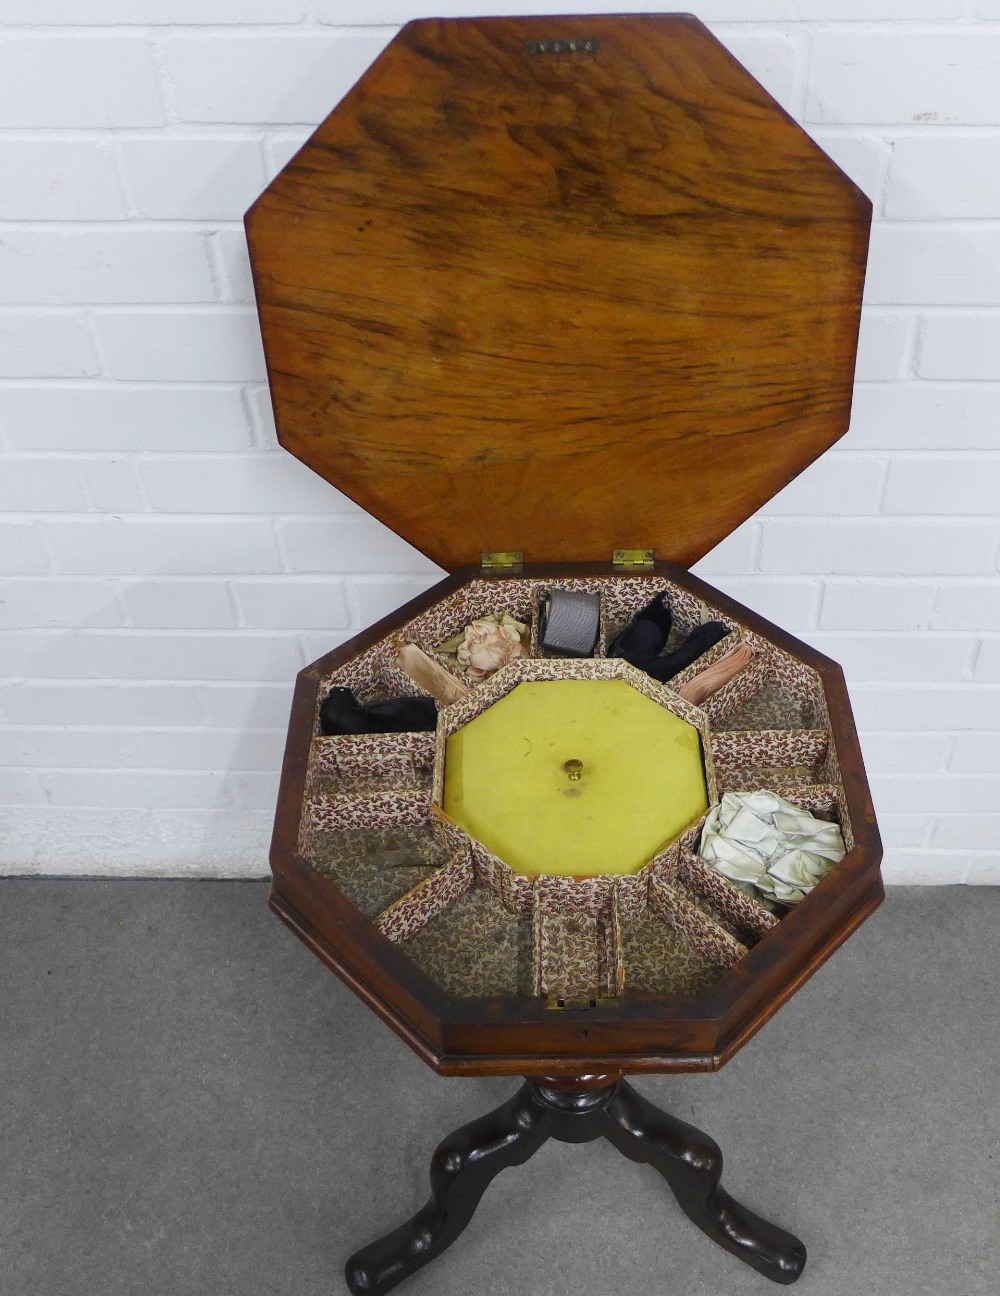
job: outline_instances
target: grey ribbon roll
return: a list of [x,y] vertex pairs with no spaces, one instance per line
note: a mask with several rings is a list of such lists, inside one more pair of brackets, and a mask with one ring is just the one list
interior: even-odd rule
[[540,646],[547,654],[555,656],[588,657],[593,655],[600,628],[600,596],[555,587],[548,592],[540,607],[541,619],[539,635]]

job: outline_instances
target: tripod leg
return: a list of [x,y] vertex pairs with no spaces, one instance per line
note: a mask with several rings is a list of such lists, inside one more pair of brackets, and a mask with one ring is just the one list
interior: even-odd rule
[[509,1102],[447,1136],[435,1151],[430,1168],[431,1196],[426,1205],[410,1220],[382,1238],[355,1253],[347,1262],[345,1273],[348,1288],[356,1296],[386,1292],[448,1248],[468,1225],[487,1186],[502,1169],[524,1163],[550,1137],[551,1111],[535,1096],[532,1086],[526,1083]]
[[701,1131],[661,1111],[622,1080],[605,1108],[604,1134],[615,1147],[633,1161],[649,1164],[663,1176],[685,1214],[709,1237],[770,1280],[788,1285],[800,1276],[806,1261],[806,1248],[796,1237],[759,1217],[734,1200],[719,1185],[722,1169],[722,1154],[717,1144]]

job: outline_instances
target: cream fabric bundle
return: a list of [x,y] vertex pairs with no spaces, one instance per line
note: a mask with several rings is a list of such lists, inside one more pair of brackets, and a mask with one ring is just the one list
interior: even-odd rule
[[754,889],[784,905],[796,905],[847,852],[839,825],[820,820],[771,792],[728,792],[710,813],[704,825],[699,855],[742,889],[753,895]]

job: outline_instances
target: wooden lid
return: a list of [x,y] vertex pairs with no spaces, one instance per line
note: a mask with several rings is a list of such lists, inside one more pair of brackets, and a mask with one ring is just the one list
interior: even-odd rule
[[286,448],[445,568],[478,562],[481,552],[518,550],[535,562],[603,560],[616,548],[654,548],[657,557],[691,565],[839,438],[848,426],[870,207],[868,200],[695,18],[671,16],[427,20],[406,26],[249,211],[247,225],[279,438]]

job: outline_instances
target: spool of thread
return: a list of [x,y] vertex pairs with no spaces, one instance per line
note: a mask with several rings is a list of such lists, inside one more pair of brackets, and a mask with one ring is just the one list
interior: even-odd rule
[[539,644],[547,656],[589,657],[593,655],[600,631],[600,596],[556,587],[547,592],[540,606]]

